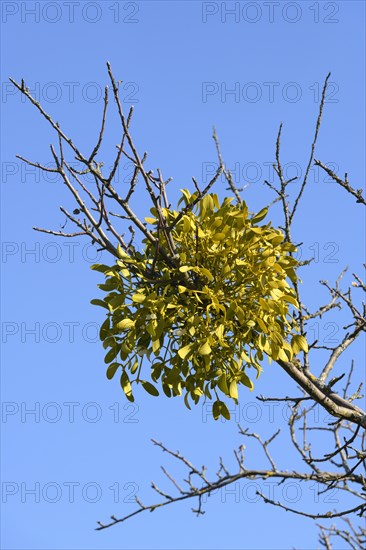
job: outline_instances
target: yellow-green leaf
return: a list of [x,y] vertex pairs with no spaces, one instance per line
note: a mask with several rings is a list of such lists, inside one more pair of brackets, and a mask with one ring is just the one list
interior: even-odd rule
[[307,353],[308,351],[308,345],[306,340],[304,336],[300,335],[294,335],[292,338],[291,342],[291,346],[295,355],[297,355],[301,350]]
[[225,395],[229,395],[229,390],[228,390],[226,373],[224,373],[219,376],[218,381],[217,383],[219,388]]
[[183,229],[184,233],[189,233],[189,232],[191,229],[191,224],[190,219],[186,216],[184,216],[183,221]]
[[211,272],[206,268],[202,267],[199,268],[199,273],[205,276],[210,280],[208,281],[213,281],[213,276]]
[[185,346],[179,350],[178,351],[178,355],[184,360],[190,352],[192,349],[192,344],[190,344]]
[[108,310],[109,310],[109,307],[107,303],[99,299],[93,299],[92,301],[91,299],[91,304],[100,306]]
[[198,352],[199,354],[204,356],[205,355],[209,355],[211,352],[212,351],[210,346],[208,342],[206,342],[199,348]]
[[135,323],[132,319],[126,318],[124,319],[118,323],[117,323],[116,327],[117,329],[122,331],[130,328],[134,326],[135,324]]
[[128,254],[124,251],[120,244],[118,244],[117,249],[117,251],[119,258],[125,262],[134,262],[134,259]]
[[146,296],[141,293],[137,293],[132,296],[132,301],[136,303],[141,303],[146,300]]
[[152,341],[152,349],[154,353],[155,353],[160,350],[161,345],[160,343],[160,339],[157,339]]
[[250,389],[251,392],[254,388],[254,384],[246,374],[245,372],[242,372],[240,376],[240,380],[242,384],[243,384]]
[[128,400],[133,401],[134,401],[134,398],[132,394],[132,387],[128,376],[125,370],[123,372],[120,379],[121,386]]
[[213,403],[212,411],[214,419],[216,420],[220,417],[221,413],[221,409],[220,405],[221,401],[218,401],[218,400]]
[[229,393],[230,393],[230,397],[236,400],[238,399],[238,389],[236,380],[232,380],[230,384]]
[[149,383],[151,382],[140,380],[141,384],[147,393],[148,393],[153,396],[159,396],[159,392],[153,384]]
[[220,342],[223,340],[224,333],[225,327],[225,325],[221,324],[221,326],[220,324],[216,330],[216,334]]
[[226,420],[230,420],[230,413],[225,403],[221,401],[220,404],[220,412],[221,416],[223,416]]
[[226,238],[226,234],[222,232],[221,232],[214,234],[212,237],[213,241],[218,242],[222,241]]
[[262,220],[264,219],[268,212],[268,207],[265,207],[256,214],[251,220],[252,223],[257,223]]
[[106,373],[107,378],[110,380],[113,378],[120,365],[119,363],[113,362],[115,363],[111,363],[108,367]]
[[118,355],[119,351],[119,348],[116,344],[116,346],[111,348],[106,355],[104,360],[106,364],[107,363],[110,363]]

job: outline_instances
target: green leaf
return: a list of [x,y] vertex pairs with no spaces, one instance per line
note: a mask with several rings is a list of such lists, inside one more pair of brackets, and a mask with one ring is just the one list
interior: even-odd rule
[[282,300],[292,304],[293,305],[297,308],[299,307],[299,306],[298,302],[296,298],[290,295],[287,294],[282,297]]
[[188,401],[189,393],[186,393],[184,397],[184,402],[186,406],[190,411],[191,409],[191,408]]
[[206,276],[209,281],[213,281],[213,276],[211,272],[207,269],[203,267],[200,267],[199,269],[199,273],[205,276]]
[[240,376],[240,380],[242,384],[243,384],[250,389],[251,392],[254,388],[254,384],[253,383],[246,374],[247,373],[242,372]]
[[138,361],[136,360],[133,364],[131,368],[131,374],[133,374],[137,371],[138,365]]
[[283,348],[280,348],[278,354],[278,359],[282,360],[283,361],[287,361],[290,359]]
[[190,219],[186,216],[184,216],[183,219],[183,232],[185,233],[189,233],[191,229],[191,224]]
[[237,306],[235,310],[235,313],[238,319],[241,324],[245,322],[245,317],[243,309],[239,306]]
[[110,333],[110,321],[108,316],[107,318],[104,322],[100,328],[99,335],[99,337],[102,341],[105,340]]
[[192,344],[189,344],[178,350],[178,355],[184,360],[190,352],[191,351],[193,346]]
[[291,342],[291,346],[295,355],[297,355],[301,350],[305,352],[306,354],[308,351],[308,345],[306,340],[304,336],[300,335],[294,335]]
[[116,324],[116,329],[123,331],[132,327],[136,324],[135,323],[132,319],[126,318]]
[[222,342],[224,335],[225,325],[221,324],[221,326],[220,324],[216,330],[216,334],[218,338],[219,342]]
[[110,380],[113,378],[116,372],[121,365],[119,363],[113,362],[115,363],[111,363],[108,367],[106,373],[107,378]]
[[230,413],[225,403],[224,402],[220,402],[220,410],[221,416],[223,416],[226,420],[230,420]]
[[128,400],[132,402],[134,401],[134,398],[132,392],[132,387],[128,376],[125,370],[123,372],[120,379],[120,383],[123,390]]
[[159,392],[154,385],[147,381],[141,380],[140,382],[146,392],[153,396],[159,396]]
[[123,294],[119,294],[121,295],[112,295],[112,297],[107,297],[106,300],[108,303],[112,308],[113,309],[117,309],[117,308],[125,303],[125,295]]
[[262,220],[264,219],[268,212],[268,207],[264,207],[266,208],[261,209],[251,220],[252,223],[257,223]]
[[213,403],[212,411],[214,419],[217,421],[221,414],[221,409],[220,405],[221,401],[218,400]]
[[213,241],[218,242],[222,241],[226,238],[226,234],[222,232],[221,232],[214,234],[212,237]]
[[185,199],[186,204],[190,204],[189,203],[192,196],[188,189],[180,189],[181,192],[183,196],[180,200],[180,201],[184,199]]
[[118,355],[119,351],[119,347],[118,346],[114,346],[116,347],[111,348],[106,355],[104,360],[106,364],[107,363],[110,363]]
[[271,243],[275,246],[283,242],[284,236],[285,235],[279,235],[272,238],[271,239]]
[[152,341],[152,349],[155,354],[160,350],[161,346],[160,339],[156,339]]
[[208,342],[206,342],[199,348],[198,353],[201,355],[206,356],[204,355],[209,355],[211,352],[212,351],[210,346]]
[[259,317],[256,319],[257,323],[261,329],[264,333],[268,333],[268,329],[267,327],[260,317]]
[[227,384],[227,377],[226,373],[223,373],[218,379],[218,380],[217,384],[220,389],[225,395],[229,395],[229,392]]
[[128,254],[124,251],[120,244],[118,244],[117,248],[117,252],[120,259],[127,263],[132,263],[136,261]]
[[92,299],[90,303],[94,305],[100,306],[108,310],[109,312],[109,307],[107,303],[102,300],[98,299]]
[[144,294],[140,293],[137,293],[132,296],[132,301],[136,303],[141,303],[145,301],[146,297]]
[[230,388],[229,391],[230,397],[236,400],[238,399],[238,389],[236,380],[232,380],[230,384]]
[[204,389],[205,396],[206,396],[211,400],[212,400],[212,396],[210,392],[209,385],[210,384],[206,384],[205,391]]
[[93,264],[90,268],[93,270],[104,273],[105,272],[110,270],[111,269],[110,266],[109,266],[102,264]]
[[163,383],[162,386],[164,394],[169,398],[171,397],[171,391],[170,387],[166,384]]
[[119,282],[114,278],[113,280],[109,278],[105,284],[99,284],[98,286],[101,290],[109,292],[109,291],[117,289],[119,285]]
[[225,419],[230,420],[230,414],[228,409],[226,405],[223,401],[218,400],[214,402],[212,411],[214,419],[217,420],[222,415]]

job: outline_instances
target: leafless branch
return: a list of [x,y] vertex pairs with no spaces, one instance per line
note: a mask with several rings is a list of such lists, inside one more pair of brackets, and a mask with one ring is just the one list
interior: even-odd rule
[[329,168],[319,160],[314,160],[315,165],[320,167],[337,183],[357,199],[356,202],[366,205],[366,201],[363,195],[363,189],[354,189],[349,183],[347,173],[343,181],[339,176],[338,176]]

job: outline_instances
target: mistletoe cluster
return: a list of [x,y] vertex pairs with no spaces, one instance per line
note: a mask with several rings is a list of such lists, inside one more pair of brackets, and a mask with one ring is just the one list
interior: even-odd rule
[[[183,189],[178,205],[184,201],[185,207],[180,212],[167,208],[151,209],[152,216],[144,220],[153,227],[151,232],[156,239],[155,244],[145,238],[143,253],[135,252],[128,254],[119,247],[119,258],[114,266],[94,265],[93,269],[104,273],[106,281],[98,287],[107,293],[103,300],[92,300],[93,304],[102,306],[108,310],[107,318],[101,327],[100,336],[106,350],[107,376],[110,380],[119,370],[121,385],[128,399],[133,402],[132,383],[140,383],[149,394],[157,396],[159,392],[143,372],[147,367],[145,355],[151,363],[150,377],[154,383],[160,381],[163,392],[169,397],[184,395],[184,403],[190,408],[189,397],[196,405],[202,396],[214,399],[213,412],[215,420],[221,415],[228,419],[230,415],[225,403],[219,398],[222,394],[238,402],[238,385],[242,384],[253,390],[253,383],[248,374],[248,369],[254,367],[258,379],[264,354],[270,359],[289,361],[302,350],[308,349],[305,338],[297,334],[298,329],[289,309],[299,307],[291,283],[296,281],[296,261],[292,254],[296,249],[294,245],[284,240],[284,234],[269,223],[260,225],[269,208],[265,208],[255,215],[250,215],[244,200],[237,205],[231,204],[232,199],[226,197],[221,205],[216,194],[208,194],[202,198]],[[170,262],[162,252],[168,249],[168,237],[174,241],[175,255]]]

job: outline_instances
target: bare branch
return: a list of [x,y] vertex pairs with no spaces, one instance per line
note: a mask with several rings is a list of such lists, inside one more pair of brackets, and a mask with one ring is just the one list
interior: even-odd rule
[[311,151],[309,159],[303,182],[298,195],[296,199],[290,215],[290,223],[292,223],[293,218],[306,185],[311,166],[314,158],[315,148],[318,137],[320,127],[322,118],[324,104],[325,100],[328,81],[332,73],[328,73],[324,83],[320,105],[313,142],[311,147]]
[[366,510],[366,504],[361,504],[352,508],[339,512],[333,511],[329,511],[325,513],[321,514],[308,513],[297,509],[291,508],[285,505],[278,501],[277,502],[263,495],[259,490],[255,492],[262,498],[265,503],[268,503],[281,508],[292,513],[313,519],[317,519],[332,518],[341,517],[349,514],[359,512],[361,516]]
[[363,189],[355,189],[349,184],[347,174],[345,174],[345,179],[343,180],[338,176],[329,168],[319,160],[314,160],[314,164],[320,167],[337,183],[357,199],[356,202],[366,205],[366,201],[363,195]]

